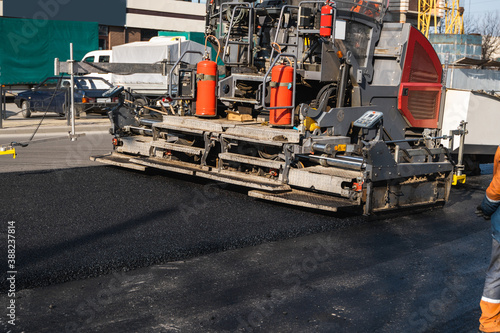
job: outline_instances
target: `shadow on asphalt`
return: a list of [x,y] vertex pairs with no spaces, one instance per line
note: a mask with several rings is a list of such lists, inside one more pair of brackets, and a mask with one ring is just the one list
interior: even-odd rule
[[[23,267],[18,283],[20,288],[32,288],[105,274],[114,270],[139,268],[197,256],[327,231],[336,230],[365,223],[366,218],[347,214],[332,215],[250,199],[243,188],[193,177],[154,170],[146,173],[114,167],[85,168],[35,171],[4,174],[3,181],[6,186],[16,189],[11,195],[18,197],[30,187],[30,204],[21,210],[10,207],[5,214],[6,218],[23,225],[25,229],[19,243],[19,253]],[[56,201],[59,208],[49,209]],[[1,200],[13,200],[5,197]]]

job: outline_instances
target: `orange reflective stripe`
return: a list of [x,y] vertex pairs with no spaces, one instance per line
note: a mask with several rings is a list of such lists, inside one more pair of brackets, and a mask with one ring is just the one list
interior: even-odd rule
[[363,2],[365,1],[361,0],[358,2],[358,6],[353,6],[351,9],[351,11],[359,13],[361,11],[362,7],[362,5],[365,3]]
[[494,159],[493,179],[492,180],[489,186],[486,191],[486,196],[493,201],[500,201],[500,166],[499,168],[500,162],[500,147],[498,147]]
[[359,13],[372,17],[374,17],[375,11],[379,11],[380,4],[373,3],[369,3],[363,0],[360,0],[357,4],[350,9],[352,10],[350,11]]
[[480,305],[482,311],[482,315],[480,319],[480,325],[479,329],[484,332],[496,332],[500,331],[500,303],[491,303],[481,300]]

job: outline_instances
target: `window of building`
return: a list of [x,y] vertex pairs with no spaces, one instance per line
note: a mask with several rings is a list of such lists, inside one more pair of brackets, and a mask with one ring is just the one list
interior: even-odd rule
[[108,37],[99,37],[99,50],[107,50],[108,48]]
[[146,29],[141,29],[141,41],[148,41],[153,37],[159,36],[158,35],[158,30]]

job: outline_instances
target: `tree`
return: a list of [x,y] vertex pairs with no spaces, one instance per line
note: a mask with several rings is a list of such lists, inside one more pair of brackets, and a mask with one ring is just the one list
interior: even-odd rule
[[466,34],[470,34],[474,33],[482,35],[482,59],[491,59],[494,54],[500,50],[500,16],[498,11],[496,12],[488,12],[485,14],[480,16],[468,15],[465,20],[464,25]]

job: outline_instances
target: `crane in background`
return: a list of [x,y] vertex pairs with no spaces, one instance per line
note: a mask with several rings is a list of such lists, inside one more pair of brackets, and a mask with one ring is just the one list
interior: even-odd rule
[[459,0],[418,0],[418,28],[428,39],[431,26],[434,26],[434,33],[455,34],[464,34],[464,25],[463,20],[464,8],[459,6]]

